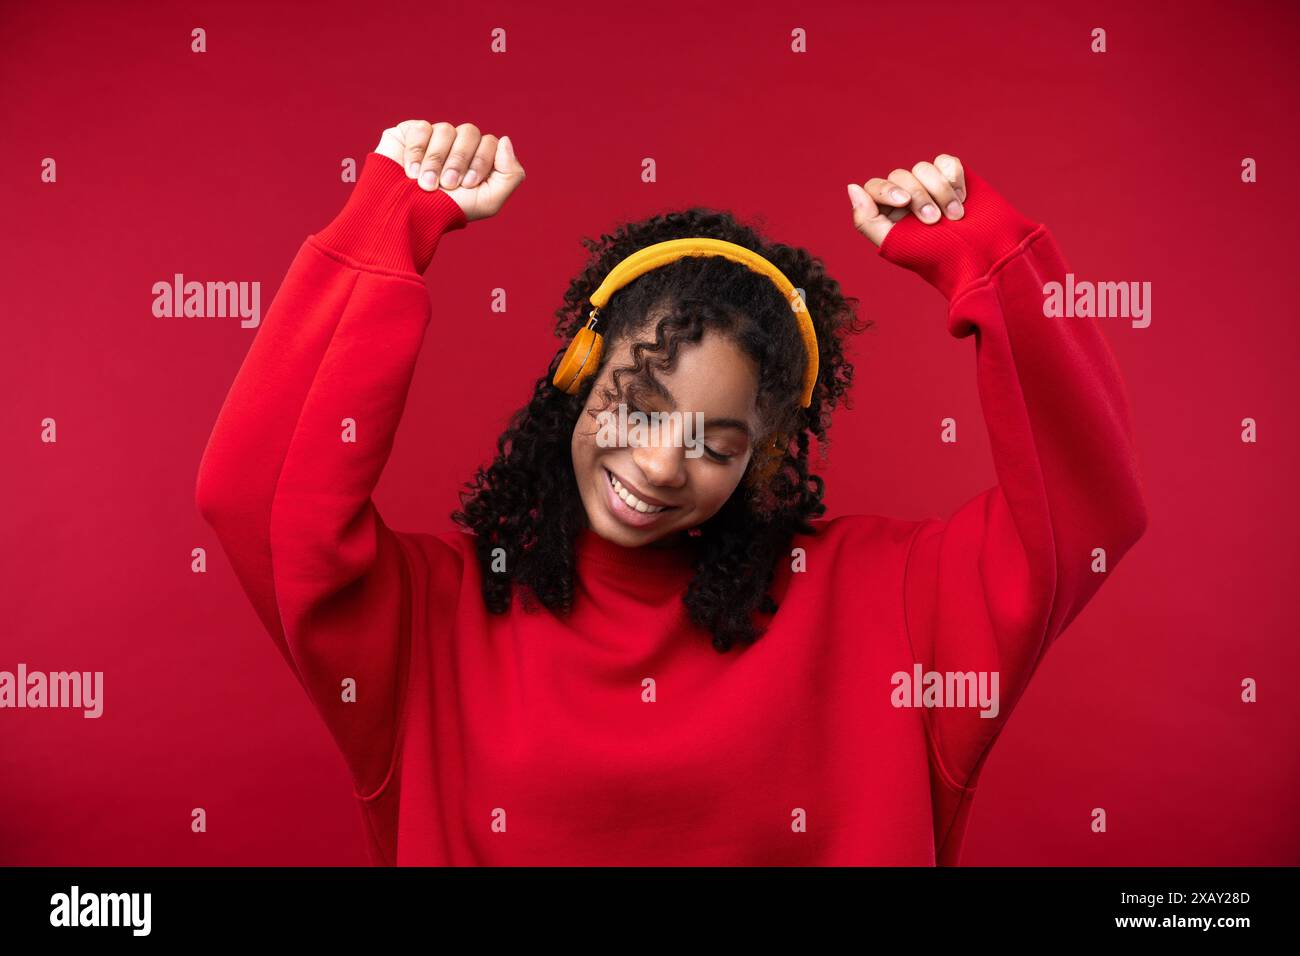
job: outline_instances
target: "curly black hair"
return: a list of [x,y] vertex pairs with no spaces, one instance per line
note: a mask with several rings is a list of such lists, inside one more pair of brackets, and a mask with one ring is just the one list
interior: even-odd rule
[[[672,369],[681,345],[699,341],[707,328],[726,336],[759,364],[758,410],[778,456],[766,462],[757,450],[740,485],[716,515],[699,526],[691,581],[683,597],[692,622],[710,633],[719,653],[761,636],[755,615],[772,615],[778,607],[769,592],[779,560],[788,555],[794,533],[813,533],[809,521],[824,514],[824,480],[809,471],[809,445],[815,436],[824,461],[831,410],[847,395],[854,369],[844,356],[843,338],[872,326],[855,315],[858,299],[842,296],[838,282],[826,274],[822,262],[803,249],[766,241],[755,227],[740,223],[730,213],[697,206],[618,225],[613,233],[581,240],[591,259],[570,282],[554,331],[566,342],[586,323],[590,296],[618,262],[647,245],[671,239],[703,236],[729,241],[755,251],[779,268],[802,293],[814,322],[819,350],[819,374],[808,409],[798,404],[806,355],[788,303],[770,280],[723,256],[686,257],[644,274],[615,293],[600,313],[604,341],[602,367],[618,341],[631,340],[655,319],[653,337],[632,341],[633,368],[616,370],[606,401],[624,393],[621,375],[643,383],[657,369]],[[556,351],[546,375],[536,380],[530,402],[515,413],[498,440],[495,460],[465,485],[452,520],[475,535],[485,604],[491,613],[506,613],[517,583],[525,609],[567,614],[574,600],[574,540],[587,523],[571,460],[571,437],[598,375],[589,378],[572,397],[551,384],[564,349]],[[506,571],[493,570],[496,549],[505,549]]]

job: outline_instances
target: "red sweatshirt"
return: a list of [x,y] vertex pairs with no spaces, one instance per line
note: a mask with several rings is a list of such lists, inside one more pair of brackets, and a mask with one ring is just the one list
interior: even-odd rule
[[[807,554],[802,570],[782,561],[773,589],[780,608],[758,643],[720,655],[688,620],[681,598],[691,573],[680,550],[624,549],[586,531],[578,544],[577,602],[567,619],[542,611],[490,615],[482,605],[479,567],[466,532],[403,533],[387,527],[370,497],[388,457],[432,307],[422,277],[442,235],[468,223],[446,192],[424,193],[395,162],[372,152],[343,211],[300,248],[226,399],[202,460],[196,497],[265,626],[323,718],[348,763],[375,863],[453,865],[926,865],[955,863],[984,760],[1042,656],[1145,529],[1146,515],[1121,378],[1095,320],[1043,317],[1043,285],[1064,279],[1066,265],[1048,229],[1021,216],[981,179],[969,174],[965,219],[926,226],[909,215],[892,228],[878,254],[921,275],[949,300],[948,329],[955,338],[975,334],[978,383],[999,482],[943,521],[852,515],[816,522],[819,533],[794,540]],[[998,675],[999,706],[923,706],[899,681],[922,672]],[[341,440],[344,418],[357,422],[355,443]],[[1107,571],[1092,570],[1097,548],[1105,549]]]

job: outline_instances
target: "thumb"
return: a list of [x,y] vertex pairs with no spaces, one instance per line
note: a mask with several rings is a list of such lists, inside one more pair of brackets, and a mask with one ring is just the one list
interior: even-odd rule
[[498,149],[494,159],[493,176],[498,177],[507,183],[511,190],[525,178],[525,172],[514,151],[512,142],[508,136],[502,136],[498,142]]
[[886,216],[882,215],[873,199],[861,186],[852,183],[847,185],[848,194],[853,207],[853,222],[855,229],[865,236],[877,246],[880,246],[893,223]]

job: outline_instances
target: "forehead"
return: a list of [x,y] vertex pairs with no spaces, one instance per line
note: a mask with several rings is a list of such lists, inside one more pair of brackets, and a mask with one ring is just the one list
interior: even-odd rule
[[[757,392],[759,381],[758,363],[745,353],[728,337],[714,330],[706,330],[698,343],[681,343],[673,370],[662,371],[652,367],[660,353],[648,352],[643,354],[657,381],[670,393],[677,410],[693,412],[700,411],[711,417],[726,417],[757,421]],[[616,368],[631,368],[633,364],[631,352],[632,342],[625,339],[617,343],[610,355],[608,375]],[[630,371],[620,376],[620,382],[642,394],[654,394],[651,382],[635,383]]]

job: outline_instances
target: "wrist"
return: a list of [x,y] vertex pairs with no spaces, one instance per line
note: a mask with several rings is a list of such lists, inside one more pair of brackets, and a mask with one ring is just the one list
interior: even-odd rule
[[425,191],[406,175],[400,164],[384,155],[372,151],[366,157],[361,171],[346,204],[331,223],[314,236],[317,241],[330,249],[364,264],[420,274],[427,269],[441,236],[447,232],[465,227],[468,221],[459,205],[444,190]]

